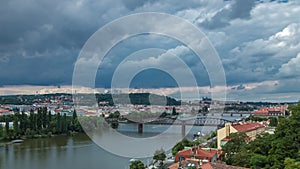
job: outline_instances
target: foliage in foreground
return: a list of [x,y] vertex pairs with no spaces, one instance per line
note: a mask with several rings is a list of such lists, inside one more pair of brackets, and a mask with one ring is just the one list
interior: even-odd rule
[[135,161],[130,164],[130,169],[145,169],[144,164],[139,160]]
[[287,118],[278,118],[278,125],[276,129],[275,134],[271,135],[267,134],[261,137],[259,137],[255,140],[246,144],[240,139],[239,140],[240,135],[231,135],[232,139],[223,147],[224,152],[223,153],[224,161],[229,164],[246,167],[256,168],[275,169],[279,168],[280,169],[300,169],[300,101],[298,105],[290,106],[289,109],[291,113],[291,116]]

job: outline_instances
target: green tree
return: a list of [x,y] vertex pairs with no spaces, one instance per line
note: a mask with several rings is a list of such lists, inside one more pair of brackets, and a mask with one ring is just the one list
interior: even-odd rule
[[254,154],[254,156],[253,154],[250,160],[250,163],[251,167],[256,168],[261,168],[265,167],[268,163],[268,157],[263,155],[258,154]]
[[250,153],[260,154],[263,155],[267,156],[269,155],[269,151],[272,147],[272,143],[274,139],[273,135],[269,134],[265,134],[263,137],[259,136],[253,141],[252,141],[248,144],[245,145],[241,151],[246,151]]
[[62,126],[61,117],[60,113],[57,113],[56,116],[56,132],[59,134],[61,134],[62,130]]
[[250,167],[250,160],[252,155],[253,154],[246,151],[241,151],[237,153],[232,156],[232,165],[236,166],[249,167]]
[[270,124],[268,125],[275,127],[278,125],[278,121],[277,117],[272,117],[268,118],[270,119]]
[[174,106],[172,109],[172,115],[175,116],[179,114],[176,112],[176,108]]
[[20,117],[20,132],[23,136],[25,134],[27,126],[27,116],[23,110],[22,113]]
[[142,163],[140,160],[139,160],[132,162],[130,165],[130,169],[145,169],[145,165],[144,167],[143,161]]
[[73,132],[75,129],[75,125],[77,118],[77,114],[75,109],[73,112],[72,118],[71,125],[70,127]]
[[43,128],[47,128],[49,124],[49,122],[47,114],[47,109],[45,106],[42,110],[42,115],[43,119],[42,120],[42,124]]
[[0,126],[0,137],[1,139],[4,135],[4,129],[1,123]]
[[48,111],[48,115],[47,119],[48,123],[47,121],[48,125],[47,127],[48,129],[47,128],[48,132],[50,132],[54,130],[55,124],[52,120],[53,120],[52,116],[51,111]]
[[206,139],[208,140],[213,138],[217,136],[217,131],[212,131],[214,132],[211,132],[209,137]]
[[108,118],[112,118],[119,119],[120,117],[120,112],[118,111],[113,112],[115,113],[110,113]]
[[8,118],[5,118],[5,138],[9,138],[10,133],[9,128],[9,122]]
[[154,163],[159,162],[161,163],[159,163],[160,167],[163,167],[163,161],[166,159],[166,155],[164,150],[162,149],[158,150],[156,150],[153,157]]
[[35,116],[37,115],[34,114],[34,110],[30,110],[30,115],[29,119],[30,129],[36,131],[36,117]]
[[286,158],[284,162],[285,168],[283,169],[300,169],[300,161],[296,161],[295,159],[287,158]]
[[186,137],[184,138],[183,138],[182,142],[183,146],[188,147],[193,146],[193,142],[189,141]]
[[300,132],[299,128],[300,124],[300,104],[294,106],[290,106],[289,109],[290,110],[292,115],[288,118],[280,118],[274,136],[274,140],[272,143],[272,147],[270,150],[270,154],[269,158],[272,166],[278,166],[278,168],[283,168],[285,158],[290,158],[295,159],[299,157],[300,143]]
[[[290,117],[279,117],[276,129],[275,134],[272,135],[266,134],[261,137],[257,137],[256,140],[250,142],[241,146],[238,151],[232,150],[233,154],[231,158],[233,165],[256,168],[270,168],[274,169],[281,168],[297,168],[299,164],[300,158],[300,128],[299,130],[300,122],[300,101],[297,105],[289,105],[289,111]],[[223,147],[223,151],[226,152],[226,156],[230,151],[226,147],[230,145],[228,143]],[[274,124],[276,124],[276,120],[274,120]]]
[[201,112],[206,113],[208,112],[208,106],[204,106],[203,108],[202,106]]
[[40,107],[37,112],[36,119],[37,132],[40,133],[41,133],[42,127],[42,119],[43,121],[42,116],[42,111]]
[[247,137],[248,136],[244,133],[231,133],[228,137],[229,141],[222,147],[222,151],[223,149],[221,156],[227,164],[231,165],[233,161],[232,159],[233,155],[237,153],[241,150],[242,146],[246,144],[245,141],[245,140]]
[[62,120],[61,124],[62,122],[62,133],[67,133],[68,127],[66,113],[64,113]]
[[178,142],[172,149],[172,154],[173,156],[177,154],[178,152],[184,149],[184,144],[183,146],[182,142]]
[[28,138],[32,138],[34,134],[34,133],[31,129],[27,128],[25,132],[25,136]]
[[119,127],[119,123],[118,120],[114,119],[110,121],[110,125],[113,129],[117,129]]
[[71,122],[70,127],[71,130],[73,131],[80,132],[78,131],[83,131],[83,129],[82,129],[79,121],[77,115],[76,110],[74,110],[73,113]]
[[14,135],[16,138],[19,134],[19,124],[18,113],[15,113],[13,123]]

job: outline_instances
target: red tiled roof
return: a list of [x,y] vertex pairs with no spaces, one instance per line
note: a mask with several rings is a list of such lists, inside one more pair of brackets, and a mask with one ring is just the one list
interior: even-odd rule
[[229,141],[230,139],[226,137],[221,140],[222,141]]
[[228,165],[220,163],[213,162],[211,163],[207,163],[203,165],[202,164],[202,169],[250,169],[248,168],[247,168],[235,166]]
[[265,127],[264,125],[257,122],[252,122],[248,123],[241,123],[233,124],[232,127],[236,129],[239,132],[246,132],[258,129],[259,128]]
[[8,113],[10,111],[8,110],[0,110],[0,113]]
[[260,109],[253,113],[256,115],[268,115],[269,112],[267,108],[262,108]]
[[199,147],[196,146],[192,148],[187,150],[183,150],[177,153],[175,157],[175,162],[179,161],[179,157],[181,156],[185,158],[195,157],[197,159],[206,159],[210,160],[212,158],[217,154],[217,150],[211,150],[207,151],[202,149]]
[[208,163],[204,164],[200,167],[203,169],[213,169],[211,165],[209,164],[211,163]]
[[268,115],[269,112],[278,112],[285,113],[283,112],[287,109],[287,105],[283,105],[285,106],[275,107],[271,107],[267,108],[269,107],[264,107],[260,109],[253,113],[256,115]]
[[[246,142],[250,142],[252,140],[248,137],[247,137],[243,139],[245,140],[244,141]],[[232,140],[226,137],[221,140],[222,141],[229,141]]]
[[172,164],[172,165],[167,168],[169,169],[178,169],[179,165],[179,163],[176,163]]

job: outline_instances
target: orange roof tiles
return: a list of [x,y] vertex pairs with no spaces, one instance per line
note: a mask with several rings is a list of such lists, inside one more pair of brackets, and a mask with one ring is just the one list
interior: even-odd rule
[[179,167],[179,163],[176,163],[172,164],[172,165],[167,168],[169,169],[178,169]]
[[209,164],[211,163],[208,163],[204,164],[200,167],[203,169],[213,169],[211,165]]
[[0,113],[8,113],[10,111],[8,110],[0,110]]
[[217,150],[210,150],[208,151],[204,150],[200,147],[195,146],[195,147],[192,148],[187,150],[183,150],[177,153],[175,157],[175,162],[179,161],[179,157],[181,156],[185,158],[195,157],[197,159],[206,159],[210,160],[212,158],[217,154]]
[[289,106],[285,105],[284,106],[276,107],[264,107],[260,109],[253,113],[256,115],[268,115],[269,112],[279,112],[284,113],[284,112],[287,108]]
[[266,126],[257,122],[251,122],[249,123],[241,123],[233,124],[232,127],[236,129],[239,132],[246,132],[258,129],[259,128],[265,127]]
[[228,165],[220,163],[213,162],[211,163],[207,163],[203,165],[202,164],[202,169],[250,169],[248,168],[247,168],[235,166]]

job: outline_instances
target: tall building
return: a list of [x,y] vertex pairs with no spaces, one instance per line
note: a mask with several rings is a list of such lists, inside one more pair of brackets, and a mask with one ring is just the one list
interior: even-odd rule
[[226,126],[222,128],[217,131],[217,148],[219,149],[228,142],[228,141],[227,137],[232,133],[238,133],[236,132],[244,133],[249,137],[250,141],[256,139],[256,136],[264,133],[266,124],[262,123],[254,122],[241,122],[239,123],[232,123],[234,124],[228,123],[224,125]]

